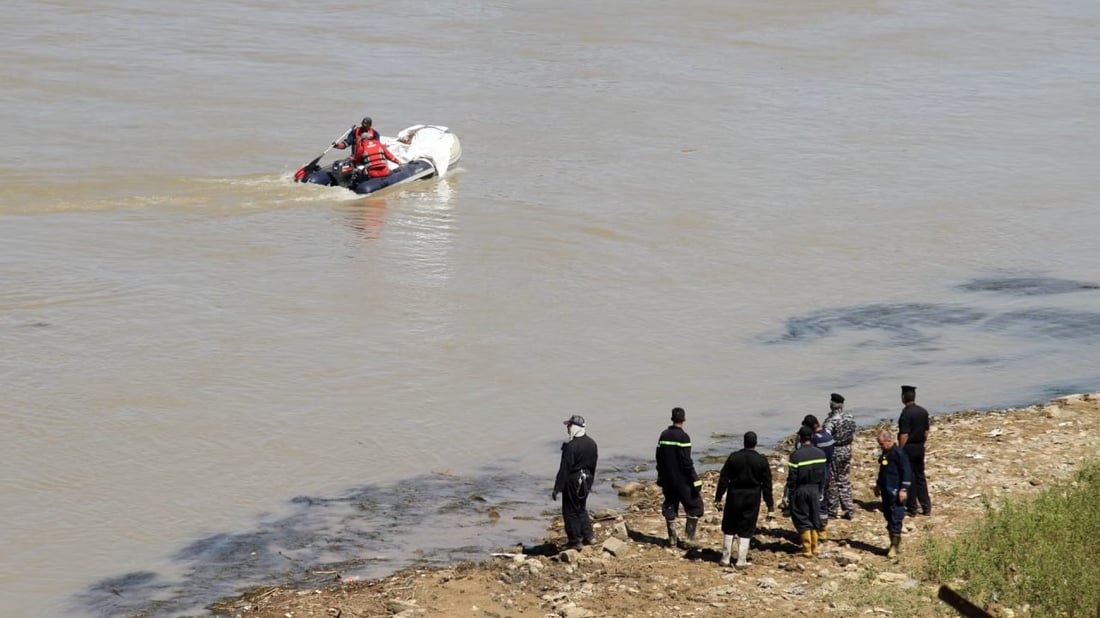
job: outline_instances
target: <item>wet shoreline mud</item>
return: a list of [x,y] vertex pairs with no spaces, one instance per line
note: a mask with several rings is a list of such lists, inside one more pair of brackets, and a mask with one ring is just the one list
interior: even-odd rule
[[[891,561],[885,555],[889,542],[878,500],[872,494],[878,450],[874,435],[888,423],[862,428],[853,443],[852,478],[857,515],[853,521],[833,520],[822,557],[803,559],[789,518],[761,521],[749,555],[752,565],[745,570],[719,566],[722,538],[719,515],[710,503],[717,480],[716,470],[702,473],[707,510],[700,524],[696,549],[667,548],[659,489],[653,483],[622,477],[611,481],[623,497],[622,508],[594,510],[597,544],[580,551],[556,551],[564,542],[560,514],[547,510],[548,533],[541,543],[505,548],[476,561],[403,570],[376,580],[355,580],[335,571],[328,573],[327,585],[307,586],[292,584],[256,588],[209,606],[217,617],[298,618],[308,616],[532,616],[637,616],[876,615],[955,616],[956,612],[935,596],[941,582],[920,581],[924,539],[952,537],[964,530],[1002,497],[1029,496],[1068,478],[1093,457],[1100,445],[1100,393],[1067,396],[1023,408],[962,411],[935,416],[926,458],[928,479],[934,505],[932,515],[906,519],[900,558]],[[1029,617],[1028,608],[986,607],[995,616]],[[782,470],[785,452],[782,444],[768,455],[774,469]],[[786,475],[777,470],[773,479],[777,501]]]

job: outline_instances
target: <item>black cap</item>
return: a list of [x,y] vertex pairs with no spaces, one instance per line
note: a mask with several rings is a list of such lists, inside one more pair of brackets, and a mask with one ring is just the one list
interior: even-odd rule
[[568,419],[562,422],[566,425],[575,425],[581,427],[585,427],[585,420],[582,416],[578,415],[573,415]]
[[370,128],[372,125],[372,121],[371,117],[367,116],[364,116],[361,122],[361,126],[365,128]]
[[816,416],[812,414],[807,414],[802,421],[802,425],[805,427],[809,427],[811,430],[815,428],[820,424]]
[[809,426],[803,425],[798,431],[798,437],[800,441],[804,441],[812,439],[813,431]]
[[903,385],[901,387],[901,391],[904,392],[915,392],[916,388],[915,386]]
[[832,403],[844,403],[845,399],[843,396],[837,393],[833,393],[829,396]]
[[684,422],[686,418],[686,414],[684,408],[677,407],[672,409],[671,416],[671,420],[675,423]]

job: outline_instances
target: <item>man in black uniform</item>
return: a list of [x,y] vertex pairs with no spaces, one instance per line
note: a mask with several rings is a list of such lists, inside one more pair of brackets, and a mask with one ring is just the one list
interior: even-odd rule
[[682,428],[686,418],[685,410],[678,407],[672,410],[671,417],[672,424],[661,433],[656,450],[657,481],[664,494],[662,513],[666,521],[670,547],[676,546],[679,542],[675,524],[679,509],[679,505],[683,505],[686,517],[685,530],[686,545],[693,546],[698,522],[704,511],[703,501],[701,497],[701,481],[695,471],[691,455],[691,441],[689,435]]
[[755,534],[762,496],[767,508],[769,520],[774,518],[774,506],[771,470],[767,459],[755,450],[758,436],[750,430],[744,436],[744,448],[731,454],[727,459],[721,471],[714,500],[715,509],[720,509],[723,497],[729,495],[723,512],[722,529],[724,536],[720,565],[730,566],[733,539],[735,535],[740,538],[736,566],[741,569],[749,566],[747,555],[751,537]]
[[578,415],[574,415],[564,422],[570,439],[561,446],[561,460],[552,495],[552,499],[556,501],[559,493],[563,494],[562,505],[562,512],[567,541],[567,548],[580,550],[583,545],[590,545],[594,543],[592,524],[586,506],[587,498],[593,484],[598,457],[598,450],[596,442],[586,434],[585,419]]
[[915,393],[916,387],[905,385],[901,387],[901,399],[904,405],[898,421],[898,445],[902,447],[908,456],[913,479],[912,491],[908,493],[908,498],[905,506],[908,516],[916,516],[919,502],[922,515],[931,515],[932,506],[925,474],[925,446],[930,427],[930,419],[928,411],[915,403]]
[[822,494],[826,488],[827,459],[825,452],[812,445],[814,430],[804,425],[798,431],[799,447],[790,454],[788,477],[786,484],[789,498],[790,510],[793,523],[800,536],[804,557],[812,557],[817,553],[818,531],[821,527],[820,507]]
[[878,475],[874,492],[875,496],[880,497],[890,539],[890,547],[886,556],[892,558],[896,557],[899,551],[908,489],[911,483],[911,473],[908,456],[900,447],[895,445],[894,438],[889,431],[884,430],[879,433],[877,440],[882,450]]
[[821,525],[818,531],[818,542],[824,542],[827,538],[828,515],[829,511],[828,490],[832,482],[832,470],[835,448],[835,441],[829,432],[823,428],[815,415],[809,414],[803,418],[802,425],[809,427],[814,431],[811,443],[826,454],[826,474],[825,489],[822,490],[820,512]]

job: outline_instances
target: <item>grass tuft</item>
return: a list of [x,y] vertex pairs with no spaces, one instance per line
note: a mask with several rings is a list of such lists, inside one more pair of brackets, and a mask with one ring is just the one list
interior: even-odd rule
[[1008,499],[987,507],[983,518],[954,540],[932,540],[927,549],[926,578],[958,586],[960,593],[975,604],[988,606],[994,602],[1007,607],[1028,607],[1036,616],[1095,616],[1100,598],[1100,461],[1094,461],[1080,470],[1073,481],[1051,487],[1032,500]]

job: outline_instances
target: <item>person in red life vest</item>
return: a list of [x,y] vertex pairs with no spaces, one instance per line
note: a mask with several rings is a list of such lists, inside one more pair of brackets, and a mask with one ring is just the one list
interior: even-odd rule
[[403,164],[382,142],[376,139],[366,138],[356,144],[356,155],[361,158],[361,162],[366,166],[367,176],[372,178],[390,175],[390,169],[386,162],[387,159],[399,165]]
[[341,140],[333,143],[333,147],[341,150],[346,149],[349,145],[354,145],[353,154],[353,160],[356,165],[362,162],[361,157],[360,141],[368,138],[378,140],[380,137],[377,131],[372,128],[372,120],[369,116],[363,118],[361,122],[358,126],[353,126]]

